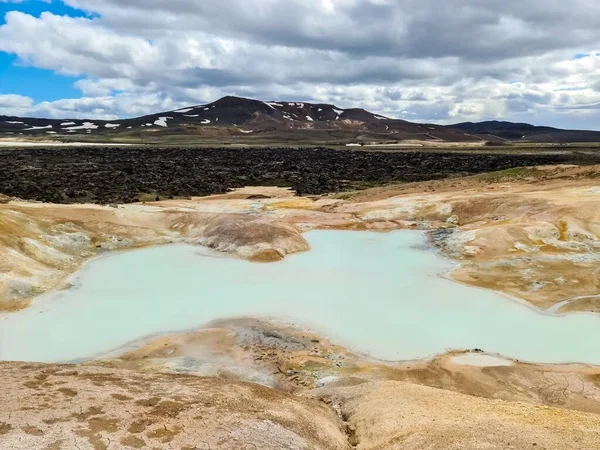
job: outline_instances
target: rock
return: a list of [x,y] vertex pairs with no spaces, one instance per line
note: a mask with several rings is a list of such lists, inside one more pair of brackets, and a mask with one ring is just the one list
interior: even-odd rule
[[459,225],[459,219],[457,215],[453,215],[447,219],[446,222],[452,224]]
[[257,262],[269,262],[282,260],[285,255],[309,250],[309,245],[296,228],[282,224],[276,224],[234,214],[225,214],[206,218],[197,224],[198,231],[191,236],[190,242],[202,245],[216,250],[233,254]]
[[268,248],[270,249],[261,249],[249,256],[249,259],[254,262],[274,262],[282,260],[284,258],[284,254],[280,253],[277,249]]
[[[427,152],[368,152],[314,148],[246,148],[243,152],[229,148],[207,148],[200,152],[193,148],[157,148],[147,147],[103,148],[69,147],[53,149],[50,153],[38,148],[25,148],[19,151],[19,159],[10,152],[0,153],[0,186],[5,186],[4,194],[29,200],[62,203],[78,203],[119,204],[139,201],[138,192],[152,193],[162,199],[172,196],[176,198],[228,193],[230,189],[251,185],[275,185],[293,187],[299,195],[319,195],[385,183],[422,181],[443,178],[459,174],[471,174],[527,166],[572,162],[580,157],[564,154],[541,154],[529,155],[433,153]],[[586,156],[585,161],[596,160],[597,156]],[[13,177],[16,172],[21,175],[17,178]]]
[[534,242],[540,242],[545,244],[552,245],[556,243],[560,238],[560,231],[557,226],[550,222],[540,222],[536,224],[524,228],[528,239]]
[[10,202],[11,200],[11,198],[5,195],[1,194],[0,195],[0,204],[6,204]]
[[584,243],[588,243],[593,242],[598,240],[598,237],[588,230],[586,229],[586,225],[575,219],[570,218],[561,222],[561,224],[565,230],[564,231],[564,236],[567,241],[572,241]]

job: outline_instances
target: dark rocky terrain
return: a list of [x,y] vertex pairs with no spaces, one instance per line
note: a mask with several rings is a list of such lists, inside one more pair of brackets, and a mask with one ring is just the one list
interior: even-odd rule
[[292,149],[288,148],[244,149],[219,148],[211,149],[177,148],[166,149],[125,147],[119,148],[67,147],[48,149],[41,148],[9,149],[0,150],[0,193],[24,199],[61,203],[93,202],[98,203],[122,203],[161,198],[225,193],[228,189],[250,185],[268,185],[291,186],[301,195],[327,193],[392,182],[420,181],[499,170],[523,166],[568,163],[600,163],[600,155],[563,153],[521,154],[418,152],[374,152],[325,149]]

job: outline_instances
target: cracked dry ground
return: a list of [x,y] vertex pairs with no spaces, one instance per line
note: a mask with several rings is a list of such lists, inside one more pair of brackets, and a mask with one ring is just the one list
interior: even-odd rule
[[3,381],[0,390],[0,449],[82,449],[105,450],[126,448],[179,449],[226,449],[241,448],[274,449],[468,449],[479,448],[502,449],[591,449],[600,446],[600,415],[538,404],[477,397],[402,381],[371,381],[351,379],[341,385],[309,390],[294,395],[251,383],[181,374],[153,373],[86,366],[67,366],[14,363],[1,363],[0,372]]
[[83,449],[148,448],[240,448],[252,444],[258,448],[344,448],[346,440],[338,425],[335,413],[319,402],[303,398],[290,396],[256,384],[230,382],[219,379],[182,375],[145,374],[125,370],[119,371],[88,367],[50,366],[15,364],[2,364],[0,368],[2,375],[0,426],[0,448],[55,449],[79,448]]

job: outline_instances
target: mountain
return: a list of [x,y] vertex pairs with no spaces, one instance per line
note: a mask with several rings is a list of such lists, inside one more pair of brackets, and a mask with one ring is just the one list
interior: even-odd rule
[[464,123],[451,126],[414,123],[403,120],[392,119],[357,108],[345,109],[329,104],[316,104],[304,102],[271,102],[228,96],[214,102],[135,118],[109,121],[90,119],[47,119],[0,116],[0,137],[40,137],[64,140],[104,140],[128,142],[200,142],[227,144],[234,143],[324,143],[332,144],[375,143],[393,144],[403,141],[414,141],[434,143],[455,142],[471,142],[475,143],[516,141],[553,142],[558,136],[559,142],[574,141],[600,141],[600,132],[559,130],[551,128],[505,122]]
[[468,122],[451,125],[450,127],[457,130],[461,130],[469,134],[480,137],[491,142],[505,141],[538,142],[554,142],[558,143],[577,142],[600,142],[600,132],[596,131],[578,130],[567,130],[543,126],[536,126],[525,123],[516,123],[504,121],[485,121],[476,123]]
[[336,143],[377,142],[395,142],[407,140],[454,141],[481,141],[462,132],[438,125],[428,125],[387,118],[358,108],[348,109],[339,108],[334,105],[302,102],[271,102],[228,96],[211,103],[129,119],[109,121],[89,119],[43,119],[0,116],[0,137],[19,137],[32,136],[67,139],[72,136],[78,138],[87,135],[97,136],[98,140],[105,139],[137,139],[144,141],[166,138],[186,138],[221,143],[252,142]]

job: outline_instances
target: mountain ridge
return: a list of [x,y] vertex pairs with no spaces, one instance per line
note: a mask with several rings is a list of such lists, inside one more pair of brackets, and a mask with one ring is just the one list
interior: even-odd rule
[[180,134],[199,138],[220,139],[224,142],[240,140],[248,141],[258,137],[275,141],[294,142],[304,141],[349,143],[382,142],[390,143],[403,141],[477,143],[536,142],[600,142],[600,131],[571,130],[502,121],[465,122],[446,126],[434,124],[418,123],[386,117],[360,108],[340,108],[333,104],[304,102],[266,101],[233,96],[225,96],[211,103],[197,105],[132,118],[113,120],[81,119],[51,119],[0,115],[0,137],[27,137],[66,138],[70,136],[95,135],[106,137],[133,137],[137,138],[171,136]]

